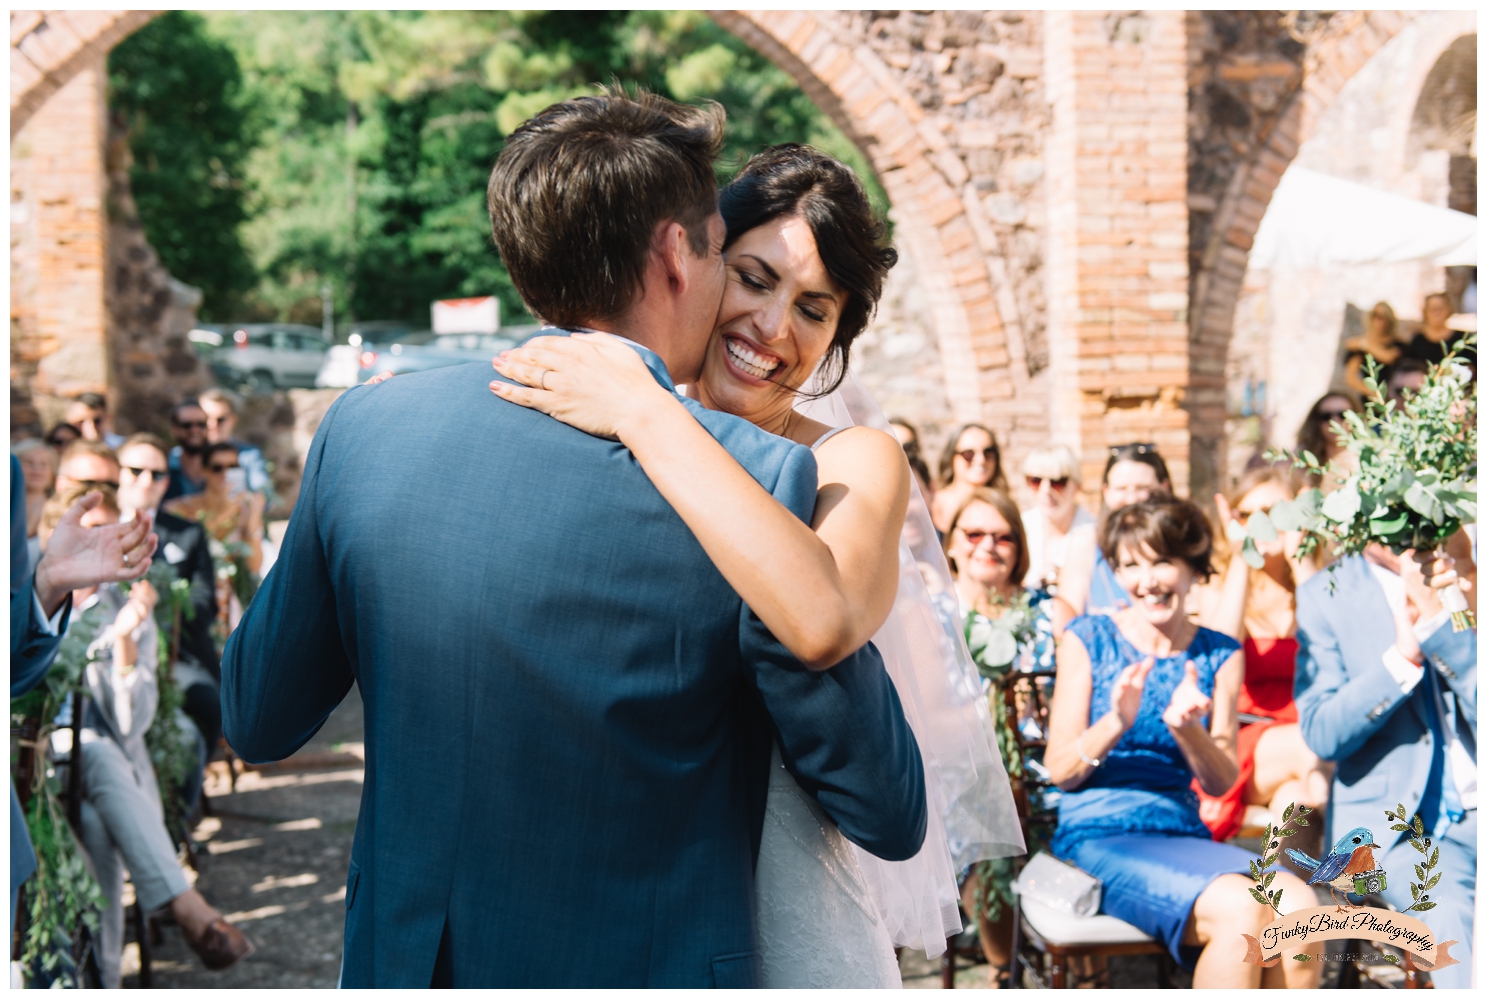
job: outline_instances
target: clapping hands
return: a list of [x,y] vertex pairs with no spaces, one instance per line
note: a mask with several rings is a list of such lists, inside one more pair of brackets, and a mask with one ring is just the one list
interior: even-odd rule
[[1146,678],[1155,664],[1153,657],[1148,656],[1142,662],[1128,666],[1118,675],[1111,689],[1111,710],[1119,719],[1124,730],[1129,730],[1134,724],[1139,714]]
[[1179,729],[1198,725],[1212,710],[1212,699],[1203,694],[1198,685],[1198,676],[1195,664],[1190,661],[1186,664],[1184,677],[1174,690],[1168,706],[1163,715],[1163,720],[1170,729]]

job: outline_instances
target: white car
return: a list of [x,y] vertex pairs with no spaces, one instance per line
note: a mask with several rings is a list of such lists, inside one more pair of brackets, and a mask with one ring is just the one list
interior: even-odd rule
[[259,324],[219,324],[205,325],[191,331],[188,336],[206,356],[209,365],[220,382],[255,393],[267,393],[277,389],[314,387],[330,346],[317,327],[295,324],[263,323]]

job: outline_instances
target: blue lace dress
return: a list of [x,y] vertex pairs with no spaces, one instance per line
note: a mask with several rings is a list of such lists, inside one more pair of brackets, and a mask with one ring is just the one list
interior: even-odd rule
[[[1060,798],[1058,827],[1051,844],[1052,852],[1102,880],[1101,911],[1130,923],[1163,943],[1176,960],[1191,971],[1202,948],[1180,945],[1194,902],[1220,874],[1247,873],[1252,854],[1230,844],[1215,843],[1199,815],[1197,795],[1190,789],[1194,774],[1161,717],[1190,660],[1196,665],[1200,690],[1212,697],[1216,672],[1241,647],[1230,637],[1201,627],[1186,651],[1157,660],[1147,679],[1137,721],[1082,786]],[[1120,632],[1113,618],[1089,614],[1073,620],[1067,628],[1086,646],[1092,669],[1090,724],[1109,711],[1111,686],[1122,669],[1145,658]]]

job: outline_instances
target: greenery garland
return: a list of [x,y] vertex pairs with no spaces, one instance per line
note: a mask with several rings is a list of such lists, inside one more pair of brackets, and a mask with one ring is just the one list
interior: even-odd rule
[[[35,969],[61,987],[77,987],[77,970],[72,961],[72,942],[81,925],[97,934],[99,912],[107,904],[95,879],[88,873],[77,839],[67,819],[63,788],[55,768],[49,767],[45,753],[59,713],[75,694],[85,690],[86,667],[97,657],[89,650],[103,624],[101,607],[96,605],[72,616],[70,627],[60,641],[57,657],[40,685],[11,702],[12,727],[39,724],[34,743],[35,762],[29,800],[24,810],[27,829],[35,849],[37,870],[25,887],[27,923],[22,943],[21,964],[29,970]],[[13,777],[17,760],[12,759]]]
[[175,679],[174,665],[178,657],[183,622],[194,618],[195,610],[190,597],[190,581],[176,577],[174,570],[162,561],[153,564],[146,577],[160,596],[153,612],[159,632],[157,682],[158,702],[154,721],[145,734],[145,741],[156,775],[166,827],[176,845],[186,846],[189,838],[188,813],[181,791],[195,762],[189,754],[177,716],[185,698]]

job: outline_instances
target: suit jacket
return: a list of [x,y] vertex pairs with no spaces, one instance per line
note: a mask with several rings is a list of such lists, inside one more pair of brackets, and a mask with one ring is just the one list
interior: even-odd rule
[[[19,461],[12,455],[10,465],[11,479],[11,617],[10,697],[16,698],[30,691],[43,679],[55,658],[60,641],[60,633],[66,631],[72,598],[66,599],[58,633],[52,633],[37,608],[26,545],[26,519],[24,479]],[[12,892],[36,870],[35,856],[13,784],[11,798],[10,868]]]
[[[179,578],[188,580],[194,616],[182,622],[180,652],[216,676],[220,675],[220,662],[210,631],[217,614],[214,567],[205,528],[200,524],[161,510],[156,516],[154,528],[159,540],[156,558],[167,562]],[[161,640],[170,640],[168,635]]]
[[[356,681],[365,704],[366,775],[347,885],[343,985],[427,987],[439,956],[439,980],[458,986],[747,986],[757,983],[752,874],[767,787],[771,736],[799,782],[859,846],[887,859],[905,859],[918,851],[927,825],[920,755],[879,655],[871,645],[827,672],[810,672],[784,650],[745,606],[625,448],[492,396],[489,365],[473,364],[402,376],[374,389],[351,389],[328,410],[307,456],[302,487],[279,557],[225,649],[222,686],[225,729],[233,748],[250,762],[280,759],[302,746]],[[815,464],[810,450],[689,402],[693,414],[774,495],[804,520],[815,504]],[[672,387],[658,357],[641,350],[659,381]],[[576,926],[585,940],[576,957],[570,942]]]
[[1329,572],[1319,573],[1297,591],[1298,654],[1295,683],[1295,698],[1304,740],[1320,757],[1337,762],[1329,804],[1328,829],[1370,828],[1386,847],[1397,837],[1388,833],[1384,811],[1402,804],[1412,812],[1419,808],[1435,771],[1436,787],[1444,778],[1444,751],[1430,724],[1432,681],[1443,696],[1455,695],[1458,737],[1475,752],[1476,700],[1476,631],[1454,632],[1447,623],[1422,644],[1430,672],[1406,695],[1382,663],[1382,655],[1395,641],[1395,622],[1382,587],[1361,556],[1343,560],[1331,574],[1336,590],[1329,589]]

